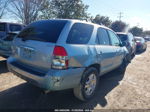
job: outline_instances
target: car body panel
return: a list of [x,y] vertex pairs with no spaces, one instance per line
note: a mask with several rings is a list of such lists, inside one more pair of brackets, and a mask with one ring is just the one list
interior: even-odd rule
[[43,89],[48,90],[58,90],[69,89],[77,86],[80,82],[82,75],[83,71],[84,73],[85,68],[73,68],[66,70],[59,70],[49,69],[49,71],[47,72],[41,72],[45,75],[40,76],[36,74],[30,70],[27,69],[25,65],[25,67],[19,66],[21,65],[17,66],[16,64],[12,64],[17,60],[13,60],[15,59],[10,57],[8,61],[7,60],[8,66],[9,71],[10,71],[16,75],[29,82]]

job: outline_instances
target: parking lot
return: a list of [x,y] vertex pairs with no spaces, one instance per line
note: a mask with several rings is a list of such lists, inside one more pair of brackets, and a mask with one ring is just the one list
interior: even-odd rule
[[68,90],[57,92],[51,92],[47,94],[43,94],[43,92],[38,88],[27,83],[21,79],[17,77],[8,71],[6,65],[6,60],[2,58],[0,58],[0,109],[14,109],[19,108],[24,109],[22,108],[43,109],[49,109],[53,108],[58,109],[66,109],[70,108],[79,109],[85,108],[92,109],[149,109],[150,107],[150,52],[150,43],[149,41],[147,51],[143,53],[138,53],[136,56],[128,66],[126,70],[125,74],[119,74],[115,71],[109,73],[100,78],[100,82],[98,91],[95,98],[90,101],[86,103],[81,102],[76,99],[72,94],[72,90]]

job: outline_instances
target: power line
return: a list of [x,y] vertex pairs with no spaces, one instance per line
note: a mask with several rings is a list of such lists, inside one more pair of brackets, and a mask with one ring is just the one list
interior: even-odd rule
[[118,17],[119,19],[120,22],[123,16],[123,13],[121,12],[120,12]]

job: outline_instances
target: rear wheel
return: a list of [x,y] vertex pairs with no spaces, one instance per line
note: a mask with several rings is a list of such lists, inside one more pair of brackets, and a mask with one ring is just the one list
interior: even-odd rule
[[94,96],[97,89],[98,83],[99,82],[98,77],[98,70],[96,69],[97,68],[92,67],[88,68],[83,74],[83,78],[82,76],[81,83],[75,88],[74,89],[74,94],[78,99],[83,101],[87,101],[93,97]]

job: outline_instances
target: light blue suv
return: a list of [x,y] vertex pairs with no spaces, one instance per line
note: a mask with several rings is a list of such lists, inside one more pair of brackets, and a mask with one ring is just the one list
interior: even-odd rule
[[14,39],[12,48],[13,54],[7,61],[8,67],[11,72],[25,80],[39,87],[44,89],[46,91],[54,91],[68,89],[73,89],[76,97],[82,101],[86,101],[93,97],[97,89],[98,83],[99,82],[98,77],[115,69],[118,68],[119,71],[125,71],[126,65],[127,65],[126,56],[128,54],[128,50],[124,47],[116,34],[110,29],[106,27],[90,23],[77,20],[63,20],[59,19],[57,20],[44,20],[35,22],[29,25]]

